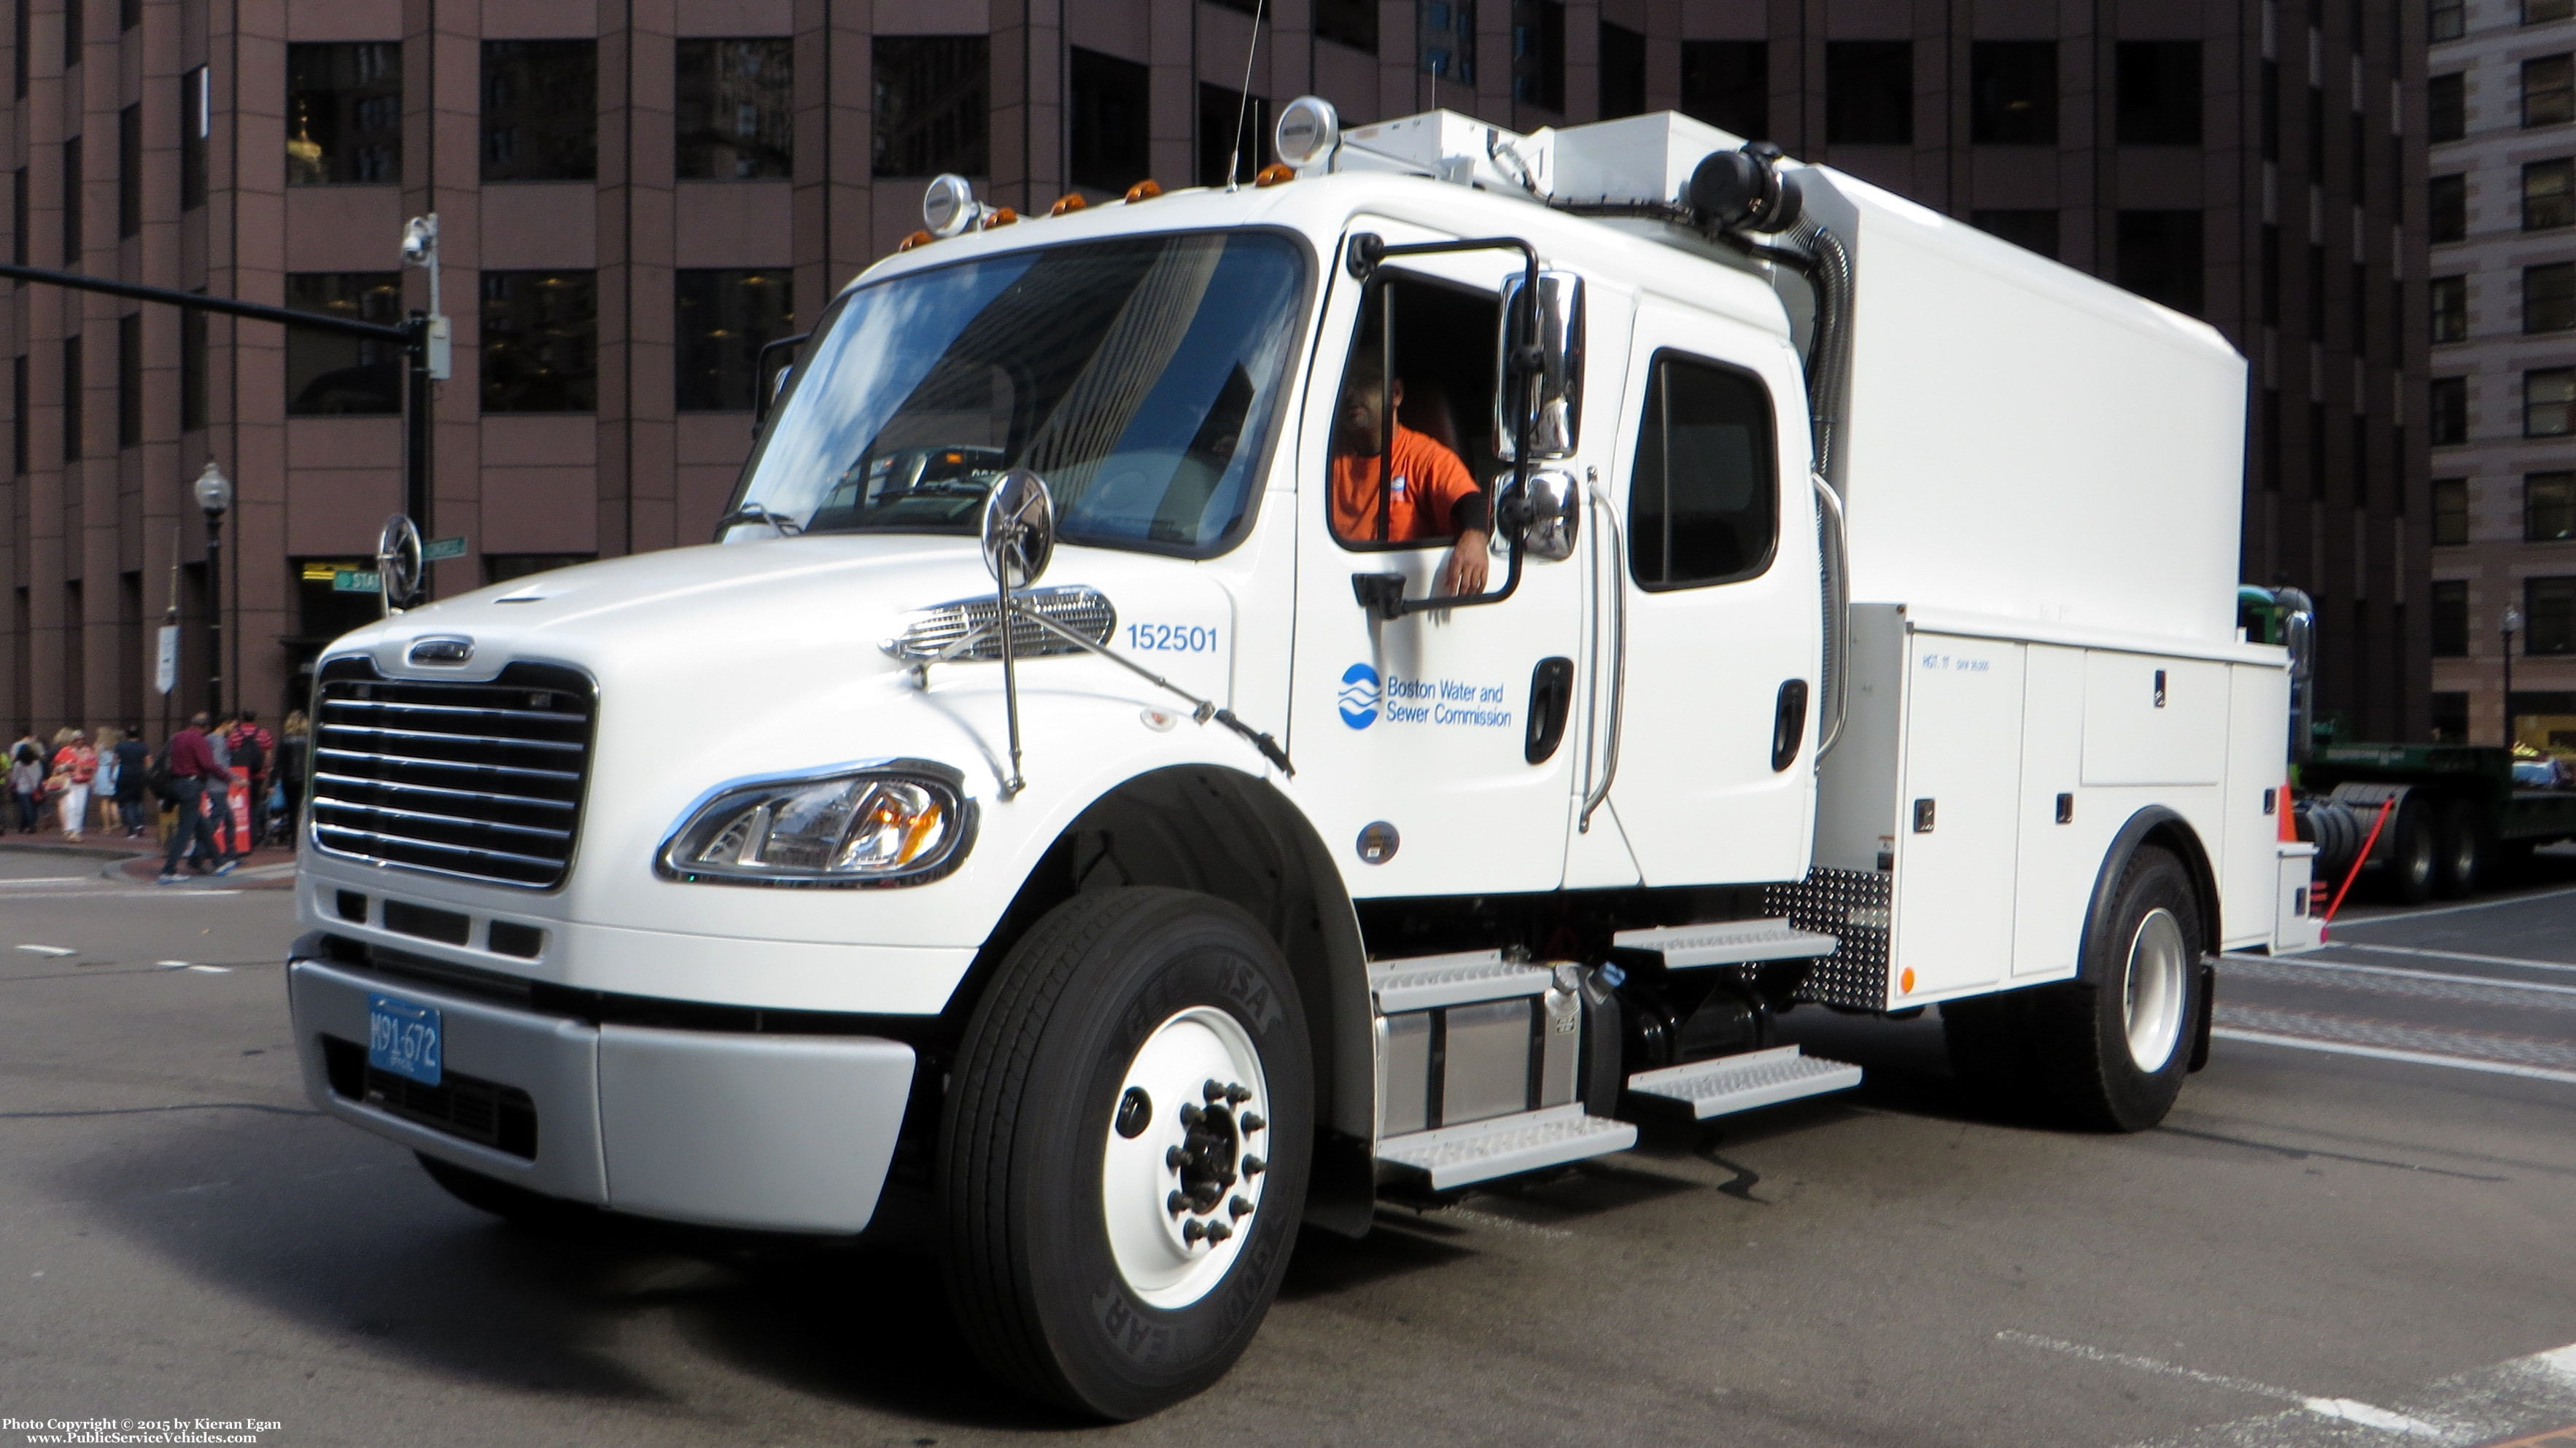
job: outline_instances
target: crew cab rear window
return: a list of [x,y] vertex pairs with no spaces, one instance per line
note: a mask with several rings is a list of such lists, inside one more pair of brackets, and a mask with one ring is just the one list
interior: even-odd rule
[[1770,398],[1761,384],[1747,374],[1677,353],[1659,352],[1653,357],[1630,492],[1628,537],[1631,575],[1642,589],[1661,590],[1718,584],[1755,577],[1767,569],[1776,549],[1778,520],[1775,445]]

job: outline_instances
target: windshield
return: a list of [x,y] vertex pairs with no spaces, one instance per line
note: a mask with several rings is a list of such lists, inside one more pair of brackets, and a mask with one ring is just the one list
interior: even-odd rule
[[[987,490],[1005,469],[1029,467],[1047,480],[1065,541],[1206,556],[1228,543],[1253,499],[1302,313],[1304,270],[1300,248],[1278,233],[1241,231],[1139,237],[1024,251],[896,278],[847,294],[810,348],[748,469],[738,507],[756,504],[813,532],[975,532]],[[728,537],[774,537],[766,526],[740,524]]]

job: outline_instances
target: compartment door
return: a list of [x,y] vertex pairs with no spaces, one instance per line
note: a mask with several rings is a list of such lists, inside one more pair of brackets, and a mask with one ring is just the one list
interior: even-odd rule
[[2026,645],[2008,641],[1914,633],[1907,658],[1903,785],[1900,790],[1890,1003],[1895,1006],[1994,985],[2005,977],[2012,961]]

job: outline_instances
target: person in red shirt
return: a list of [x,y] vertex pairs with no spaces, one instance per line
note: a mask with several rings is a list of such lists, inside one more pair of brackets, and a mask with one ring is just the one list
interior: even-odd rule
[[[179,861],[198,843],[215,848],[206,836],[210,822],[200,816],[201,803],[209,786],[228,785],[232,777],[228,768],[218,762],[207,737],[208,716],[202,711],[191,716],[188,727],[172,737],[163,752],[171,778],[170,800],[178,810],[178,821],[172,833],[157,884],[175,884],[186,878],[178,872]],[[230,874],[235,862],[219,855],[214,874]]]
[[[1482,593],[1486,585],[1489,520],[1485,496],[1456,454],[1436,440],[1395,420],[1391,450],[1383,432],[1405,396],[1401,377],[1388,389],[1379,357],[1363,347],[1352,359],[1337,412],[1331,463],[1330,517],[1337,537],[1350,542],[1395,542],[1456,536],[1437,588],[1442,595]],[[1393,472],[1393,488],[1380,487],[1382,470]]]

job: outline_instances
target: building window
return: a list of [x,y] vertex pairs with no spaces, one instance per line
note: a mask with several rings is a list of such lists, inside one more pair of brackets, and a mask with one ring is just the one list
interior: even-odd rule
[[2428,235],[2432,242],[2462,241],[2466,232],[2465,174],[2433,176],[2427,181]]
[[140,103],[120,110],[118,120],[119,144],[118,183],[118,235],[121,239],[139,236],[142,224],[142,189],[143,154]]
[[2463,275],[2431,278],[2427,285],[2431,340],[2438,343],[2464,340],[2467,334],[2466,279]]
[[[287,328],[285,336],[287,413],[291,416],[390,415],[401,411],[403,354],[393,342],[303,328]],[[374,272],[289,274],[285,302],[291,309],[390,325],[398,322],[402,304],[399,272]]]
[[60,382],[62,398],[62,457],[66,462],[82,458],[84,381],[82,363],[82,340],[78,335],[62,339]]
[[771,341],[793,334],[792,278],[788,268],[770,269],[684,269],[674,272],[676,362],[675,407],[681,412],[754,411],[758,402],[760,350]]
[[2428,413],[2429,441],[2432,446],[2455,445],[2467,441],[2468,425],[2468,393],[2466,377],[2433,378],[2429,384]]
[[2123,41],[2116,48],[2116,133],[2120,145],[2200,145],[2203,136],[2202,113],[2201,43],[2194,41]]
[[2576,161],[2561,159],[2525,164],[2522,170],[2522,227],[2527,231],[2562,228],[2576,222]]
[[2060,216],[2056,210],[1981,209],[1972,212],[1971,221],[1974,226],[2024,249],[2053,260],[2058,258],[2060,239]]
[[873,174],[880,177],[926,177],[944,174],[979,176],[988,174],[989,42],[985,35],[921,36],[877,36],[872,42],[873,78]]
[[1769,136],[1768,111],[1767,41],[1685,41],[1681,48],[1681,110],[1687,115],[1749,140]]
[[1471,86],[1475,83],[1477,37],[1475,0],[1428,0],[1422,7],[1420,46],[1422,70],[1433,77]]
[[118,442],[120,449],[138,446],[144,441],[144,390],[143,319],[139,313],[120,316],[118,327]]
[[2576,404],[2576,368],[2560,367],[2525,371],[2523,379],[2524,401],[2523,435],[2527,437],[2566,436],[2571,430],[2571,404]]
[[1829,41],[1826,46],[1827,144],[1912,144],[1914,85],[1911,41]]
[[2435,42],[2460,38],[2464,32],[2464,16],[2465,0],[2429,0],[2428,8],[2429,38]]
[[1512,94],[1515,101],[1558,112],[1564,111],[1565,35],[1565,7],[1561,0],[1512,0]]
[[2179,311],[2197,315],[2203,306],[2203,233],[2201,212],[2186,210],[2119,211],[2116,222],[2116,282],[2120,286]]
[[202,430],[207,426],[209,390],[208,385],[209,355],[207,313],[194,308],[186,308],[179,311],[180,351],[180,424],[182,432]]
[[2459,71],[2428,77],[2426,84],[2427,138],[2435,143],[2459,140],[2465,136],[2465,120],[2464,75]]
[[2325,501],[2328,495],[2328,461],[2326,439],[2326,409],[2323,402],[2309,403],[2306,434],[2307,456],[2311,498],[2319,502]]
[[2559,262],[2524,268],[2522,289],[2523,329],[2526,333],[2543,333],[2576,328],[2576,262]]
[[2436,546],[2459,546],[2469,542],[2469,495],[2467,478],[2431,479],[2432,530],[2431,541]]
[[[2524,25],[2576,18],[2576,0],[2522,0],[2521,20]],[[2448,0],[2436,0],[2436,3],[2448,3]]]
[[1251,181],[1265,162],[1268,134],[1266,97],[1254,96],[1247,100],[1240,91],[1203,82],[1198,86],[1197,181],[1201,186],[1220,187],[1229,183],[1228,166],[1233,165],[1232,180],[1238,183]]
[[1378,53],[1378,6],[1375,0],[1317,0],[1312,9],[1315,36],[1373,55]]
[[1971,46],[1970,110],[1972,144],[2054,144],[2057,138],[2056,44],[2052,41],[1977,41]]
[[1604,21],[1599,24],[1599,119],[1613,119],[1641,114],[1646,110],[1646,42],[1643,33]]
[[685,180],[787,179],[792,176],[793,139],[792,41],[784,38],[754,39],[684,39],[677,42],[675,64],[675,142],[677,178]]
[[[81,64],[85,45],[84,24],[86,0],[68,0],[61,9],[63,44],[62,67],[66,72]],[[32,0],[21,0],[21,4],[29,4]]]
[[2262,159],[2278,162],[2280,141],[2279,68],[2277,61],[2266,59],[2259,64],[2259,145]]
[[2430,585],[2431,654],[2435,657],[2453,658],[2466,657],[2469,652],[2469,608],[2468,583],[2463,580],[2435,580]]
[[12,263],[21,266],[33,265],[30,260],[31,208],[29,170],[22,166],[12,172]]
[[484,182],[593,180],[597,172],[597,44],[593,39],[483,41],[482,46],[482,141],[481,178]]
[[2282,275],[2281,270],[2281,240],[2278,226],[2266,224],[2259,229],[2259,248],[2258,303],[2260,320],[2266,325],[2278,325],[2281,318]]
[[2538,542],[2576,540],[2576,471],[2550,471],[2525,474],[2525,540]]
[[2322,340],[2325,334],[2327,310],[2326,281],[2327,268],[2325,247],[2313,244],[2307,248],[2307,286],[2308,334],[2311,339]]
[[199,66],[180,76],[180,197],[182,211],[198,208],[206,204],[208,148],[211,134],[211,104],[210,79],[207,67]]
[[2522,125],[2525,129],[2565,123],[2576,118],[2576,65],[2571,64],[2576,58],[2567,54],[2525,60],[2521,67],[2521,91]]
[[287,181],[288,185],[395,184],[401,181],[403,98],[400,42],[292,43],[288,46]]
[[2533,655],[2559,655],[2576,653],[2576,577],[2532,577],[2524,580],[2526,628],[2524,635],[2524,652]]
[[62,143],[61,218],[62,267],[67,270],[81,270],[83,204],[85,184],[81,136],[72,136]]
[[13,50],[14,68],[14,98],[24,100],[29,92],[31,65],[31,24],[33,5],[32,0],[19,0],[13,7],[15,24]]
[[1120,195],[1150,172],[1149,68],[1143,64],[1076,47],[1070,52],[1069,178],[1074,185]]
[[[28,437],[31,412],[30,403],[28,358],[22,354],[12,359],[12,446],[13,476],[22,477],[28,473],[30,464]],[[22,5],[19,12],[23,15],[27,7]]]
[[2468,696],[2465,692],[2441,691],[2429,695],[2430,743],[2464,744],[2468,742]]
[[487,413],[594,412],[597,405],[597,297],[595,272],[587,270],[486,271],[482,277],[481,343],[482,409]]

